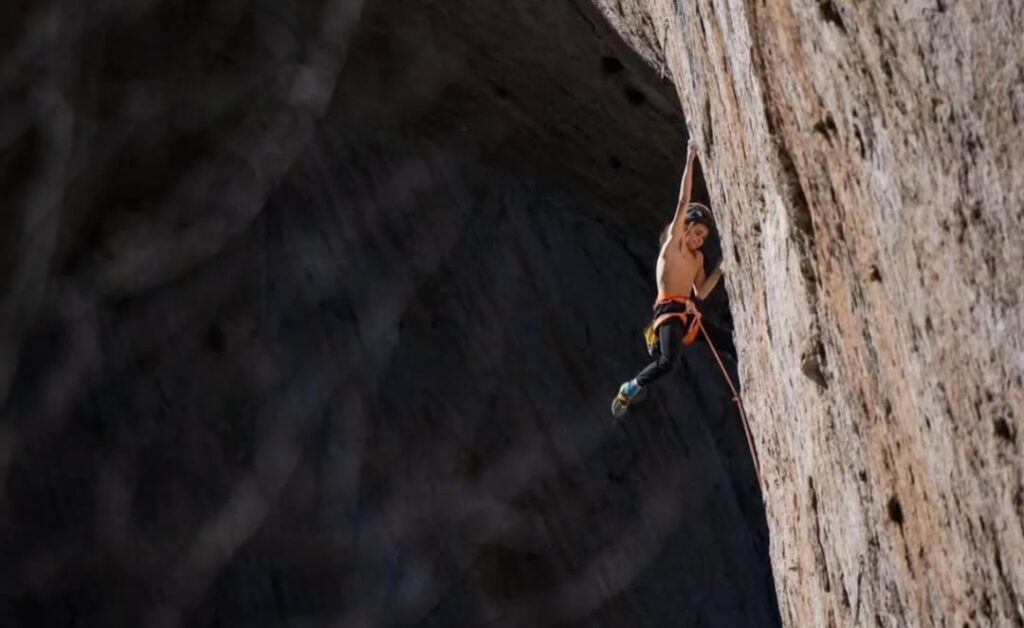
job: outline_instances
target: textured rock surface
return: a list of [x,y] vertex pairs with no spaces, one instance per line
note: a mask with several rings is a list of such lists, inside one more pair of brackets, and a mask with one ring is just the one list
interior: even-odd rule
[[766,474],[773,561],[784,622],[791,626],[1024,625],[1024,441],[1020,434],[1024,404],[1024,306],[1018,273],[1024,266],[1024,70],[1024,7],[1018,2],[856,2],[844,0],[597,0],[602,9],[645,57],[675,82],[692,130],[704,141],[709,192],[721,221],[747,398]]
[[685,372],[624,429],[610,423],[607,404],[616,385],[646,360],[637,334],[651,303],[655,233],[673,204],[686,137],[675,95],[584,2],[311,2],[8,3],[0,10],[3,78],[0,303],[0,624],[7,626],[772,626],[778,623],[763,510],[730,401],[702,345],[689,354]]

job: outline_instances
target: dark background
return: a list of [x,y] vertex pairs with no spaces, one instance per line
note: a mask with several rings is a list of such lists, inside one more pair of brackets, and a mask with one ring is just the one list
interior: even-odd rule
[[[647,361],[639,331],[650,314],[656,237],[675,204],[688,135],[673,89],[629,50],[588,3],[486,0],[406,3],[385,1],[6,3],[0,12],[3,67],[0,206],[2,362],[0,366],[0,625],[12,626],[778,626],[764,514],[742,432],[724,383],[702,343],[688,351],[684,365],[628,422],[613,423],[607,407],[618,385]],[[723,282],[705,309],[725,347],[731,327]]]

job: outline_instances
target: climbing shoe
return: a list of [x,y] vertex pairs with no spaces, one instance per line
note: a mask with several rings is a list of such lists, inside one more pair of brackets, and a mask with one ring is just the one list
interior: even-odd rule
[[646,391],[637,384],[635,380],[631,380],[621,385],[611,405],[611,412],[616,418],[620,418],[625,415],[631,405],[641,402],[646,396]]

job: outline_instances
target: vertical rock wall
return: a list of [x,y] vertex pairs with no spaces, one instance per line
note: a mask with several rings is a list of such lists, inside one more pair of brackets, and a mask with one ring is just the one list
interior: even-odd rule
[[678,89],[692,131],[701,139],[710,194],[723,230],[743,378],[766,477],[773,560],[784,620],[790,626],[1024,625],[1024,435],[1024,305],[1019,274],[1024,267],[1024,44],[1024,6],[1017,2],[856,2],[848,0],[598,0],[597,4],[653,66],[663,68]]

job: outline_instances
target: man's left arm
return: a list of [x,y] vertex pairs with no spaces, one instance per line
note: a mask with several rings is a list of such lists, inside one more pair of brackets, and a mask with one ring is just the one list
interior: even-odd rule
[[704,277],[703,268],[698,274],[698,279],[695,287],[697,291],[697,297],[702,300],[706,298],[714,289],[720,280],[722,275],[721,266],[719,265],[714,269],[710,275]]

